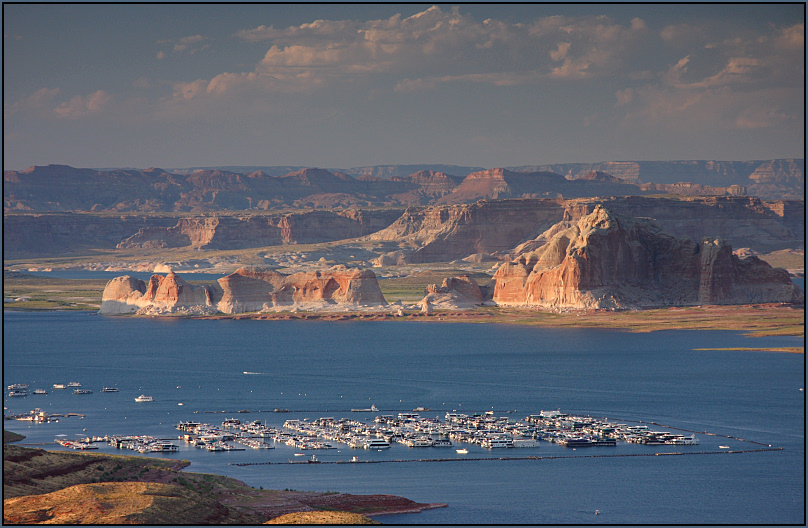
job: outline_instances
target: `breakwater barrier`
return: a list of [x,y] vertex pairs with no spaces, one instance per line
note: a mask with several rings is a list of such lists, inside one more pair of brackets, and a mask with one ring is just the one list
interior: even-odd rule
[[504,457],[439,458],[400,459],[390,460],[319,461],[260,462],[246,463],[227,463],[232,466],[293,465],[340,464],[369,464],[392,463],[437,462],[461,462],[539,460],[604,458],[639,457],[674,456],[736,454],[778,451],[782,451],[783,447],[769,447],[771,448],[736,450],[681,452],[667,452],[620,454],[574,455],[523,456],[519,457],[512,456]]

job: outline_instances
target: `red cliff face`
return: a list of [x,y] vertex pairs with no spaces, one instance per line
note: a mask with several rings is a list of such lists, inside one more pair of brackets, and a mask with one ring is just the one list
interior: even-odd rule
[[689,239],[678,239],[662,232],[656,224],[648,220],[619,218],[601,206],[596,206],[593,212],[574,223],[567,220],[550,230],[546,242],[539,248],[521,255],[516,262],[504,265],[495,274],[494,301],[500,304],[527,305],[551,308],[616,308],[708,304],[736,304],[778,302],[805,302],[801,292],[791,281],[785,270],[772,268],[757,258],[741,260],[732,254],[731,246],[722,240],[706,240],[699,244]]

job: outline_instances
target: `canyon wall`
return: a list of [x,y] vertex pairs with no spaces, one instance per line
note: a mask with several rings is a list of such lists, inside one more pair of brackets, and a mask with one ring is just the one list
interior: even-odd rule
[[766,202],[750,197],[718,197],[656,198],[632,196],[626,197],[559,199],[482,200],[474,204],[438,206],[407,209],[403,215],[386,229],[369,236],[369,240],[396,241],[412,249],[406,260],[412,263],[447,261],[464,258],[476,253],[513,254],[514,247],[537,236],[561,220],[575,221],[589,214],[600,204],[622,217],[640,217],[653,218],[667,231],[676,236],[699,240],[704,237],[718,237],[726,239],[735,247],[748,247],[762,253],[789,248],[804,248],[804,202]]
[[804,201],[764,201],[750,197],[704,197],[660,198],[630,196],[608,198],[484,200],[471,204],[385,209],[301,212],[282,214],[224,214],[189,216],[163,215],[113,215],[97,213],[5,214],[3,228],[3,249],[5,259],[45,256],[52,257],[74,254],[93,249],[136,248],[155,248],[244,249],[298,243],[319,243],[367,236],[367,242],[398,243],[407,262],[416,263],[447,261],[466,258],[477,253],[482,259],[493,253],[504,259],[519,244],[533,239],[562,219],[576,220],[592,212],[595,206],[602,204],[621,216],[653,218],[667,231],[676,236],[699,240],[703,237],[719,237],[727,240],[736,248],[750,248],[760,253],[786,249],[804,249]]
[[174,227],[166,228],[144,228],[117,244],[117,248],[158,247],[182,247],[191,246],[202,249],[238,249],[290,244],[316,243],[360,237],[385,228],[401,215],[401,210],[347,210],[343,211],[313,211],[280,215],[268,215],[210,216],[179,219]]

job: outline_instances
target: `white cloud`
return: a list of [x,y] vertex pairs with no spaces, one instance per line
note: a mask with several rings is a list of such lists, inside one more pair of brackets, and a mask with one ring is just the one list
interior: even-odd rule
[[[643,20],[635,17],[627,27],[616,23],[604,16],[569,17],[554,16],[541,18],[529,23],[514,23],[490,19],[479,22],[454,7],[446,10],[434,6],[406,18],[398,14],[385,19],[364,21],[342,20],[319,20],[286,29],[263,25],[237,32],[235,36],[249,42],[272,41],[271,46],[253,70],[254,75],[228,73],[223,75],[239,77],[239,82],[220,85],[226,89],[244,87],[252,81],[266,88],[277,89],[296,82],[303,89],[380,73],[398,76],[394,89],[399,92],[428,90],[447,82],[469,82],[507,85],[538,82],[542,79],[585,79],[609,73],[621,65],[623,55],[648,30]],[[272,77],[275,82],[267,82],[266,76]],[[204,93],[224,92],[208,90]]]
[[24,96],[14,103],[6,105],[4,102],[4,120],[17,113],[22,112],[32,113],[41,117],[45,114],[50,111],[52,100],[59,94],[60,90],[56,88],[51,89],[47,88],[42,88],[28,96]]
[[53,110],[59,118],[75,119],[85,117],[101,112],[108,104],[112,99],[111,95],[102,90],[99,90],[86,96],[75,96],[68,102],[64,102]]

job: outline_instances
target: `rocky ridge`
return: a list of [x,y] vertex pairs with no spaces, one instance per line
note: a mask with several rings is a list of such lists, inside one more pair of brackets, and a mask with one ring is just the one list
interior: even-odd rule
[[[353,171],[354,177],[335,169],[306,168],[280,174],[270,168],[248,172],[214,169],[174,173],[159,168],[98,170],[61,165],[33,166],[21,171],[4,171],[4,212],[55,212],[78,211],[145,213],[150,212],[198,212],[356,207],[393,207],[473,202],[477,200],[528,197],[575,197],[661,193],[692,195],[731,195],[748,194],[771,199],[801,199],[804,195],[804,159],[783,159],[751,162],[609,162],[597,164],[571,164],[464,171],[475,168],[443,166],[408,166],[415,171],[404,175],[392,167],[360,168]],[[593,170],[610,176],[591,178]],[[454,169],[463,170],[463,174],[452,174]]]
[[553,309],[625,308],[698,305],[705,304],[804,303],[804,295],[793,283],[785,270],[773,268],[755,256],[740,260],[726,241],[719,239],[704,239],[699,243],[687,238],[677,238],[666,233],[652,220],[619,216],[598,204],[591,213],[575,221],[569,219],[553,226],[536,239],[544,243],[534,249],[523,246],[519,258],[500,267],[494,275],[496,283],[493,299],[498,305],[522,305]]

